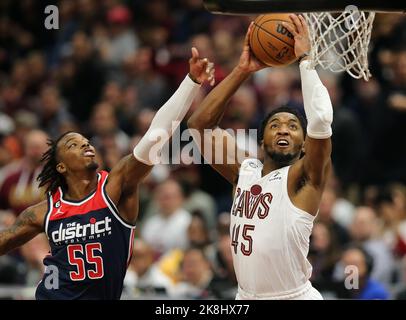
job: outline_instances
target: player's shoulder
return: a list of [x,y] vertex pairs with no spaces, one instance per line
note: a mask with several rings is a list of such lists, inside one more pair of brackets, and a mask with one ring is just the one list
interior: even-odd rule
[[48,210],[48,200],[44,200],[36,204],[30,206],[25,209],[20,215],[24,216],[25,219],[29,219],[32,223],[36,224],[41,227],[42,225],[43,220]]
[[36,214],[45,214],[48,210],[48,201],[46,200],[44,200],[36,204],[30,206],[24,211],[31,211],[35,213]]

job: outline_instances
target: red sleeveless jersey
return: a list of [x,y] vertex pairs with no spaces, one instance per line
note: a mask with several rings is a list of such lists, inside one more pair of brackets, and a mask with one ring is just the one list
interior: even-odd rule
[[[131,257],[135,226],[124,221],[120,216],[117,209],[106,193],[105,187],[108,176],[107,171],[99,171],[98,176],[98,181],[96,190],[81,201],[74,201],[65,199],[61,188],[48,197],[48,211],[45,218],[45,229],[51,248],[51,254],[44,259],[46,271],[42,280],[38,286],[36,293],[36,299],[120,299],[126,270]],[[57,278],[58,286],[53,282]],[[54,278],[57,271],[58,277]]]

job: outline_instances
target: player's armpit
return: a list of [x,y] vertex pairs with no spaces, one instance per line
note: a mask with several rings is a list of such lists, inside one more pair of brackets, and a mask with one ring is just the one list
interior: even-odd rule
[[312,215],[316,215],[318,211],[322,194],[324,189],[324,186],[330,174],[331,168],[331,160],[327,160],[326,165],[318,167],[315,163],[311,163],[311,157],[307,158],[304,156],[303,158],[293,164],[289,170],[288,183],[288,194],[291,201],[296,207],[303,210]]
[[14,249],[24,244],[30,240],[43,231],[43,222],[45,214],[47,210],[47,203],[48,202],[44,201],[36,205],[29,207],[20,214],[13,225],[6,229],[0,232],[0,255],[5,254]]

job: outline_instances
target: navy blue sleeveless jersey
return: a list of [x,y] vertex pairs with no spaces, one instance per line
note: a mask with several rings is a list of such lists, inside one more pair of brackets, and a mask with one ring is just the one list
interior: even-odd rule
[[64,200],[61,188],[48,197],[48,211],[45,218],[45,229],[51,248],[51,252],[44,260],[46,270],[43,278],[36,289],[36,299],[119,299],[122,293],[124,277],[131,257],[135,226],[126,223],[119,215],[117,209],[105,191],[105,183],[109,174],[102,170],[98,175],[97,190],[81,201],[77,202]]

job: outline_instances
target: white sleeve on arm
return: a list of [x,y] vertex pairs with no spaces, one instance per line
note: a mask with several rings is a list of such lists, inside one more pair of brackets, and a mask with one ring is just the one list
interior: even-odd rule
[[327,89],[322,83],[315,69],[308,69],[310,63],[308,60],[304,60],[299,64],[302,84],[302,91],[304,103],[304,107],[308,123],[307,128],[307,133],[309,137],[316,139],[326,139],[332,136],[332,130],[331,126],[333,119],[333,110],[330,98]]
[[178,121],[177,125],[182,121],[189,109],[201,85],[196,83],[187,75],[175,93],[171,97],[158,111],[152,121],[148,130],[133,150],[133,154],[137,160],[148,165],[153,165],[159,163],[159,152],[161,148],[170,138],[172,134],[172,130],[175,130],[177,126],[172,127],[174,121]]

